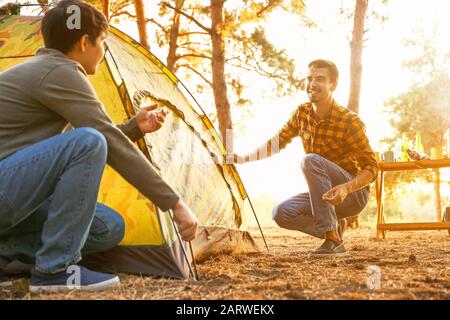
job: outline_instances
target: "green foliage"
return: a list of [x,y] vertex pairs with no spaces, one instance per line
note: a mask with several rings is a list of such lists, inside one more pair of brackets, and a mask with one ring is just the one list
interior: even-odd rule
[[0,15],[20,15],[21,9],[20,4],[16,2],[17,3],[8,3],[0,7]]
[[[296,78],[294,61],[282,50],[277,50],[267,39],[260,25],[272,13],[277,10],[283,10],[302,16],[305,8],[303,1],[293,0],[245,0],[241,1],[227,1],[224,11],[224,28],[220,30],[225,46],[227,86],[233,93],[232,105],[245,105],[250,102],[246,95],[246,89],[250,84],[247,80],[255,73],[273,83],[276,88],[275,92],[280,96],[287,94],[301,87],[300,80]],[[182,9],[183,14],[180,18],[180,35],[178,39],[177,55],[178,59],[175,66],[175,72],[185,71],[187,78],[200,78],[202,83],[196,86],[199,92],[211,91],[211,41],[210,34],[199,26],[199,24],[209,28],[211,24],[210,6],[200,1],[186,1]],[[176,1],[161,2],[159,13],[160,19],[169,23],[158,23],[157,40],[160,47],[165,47],[169,42],[169,36],[174,10],[168,6],[176,7]]]
[[[290,59],[284,50],[278,50],[268,41],[262,28],[257,28],[253,33],[250,38],[258,52],[261,59],[270,71],[259,70],[265,73],[267,77],[271,78],[276,82],[278,90],[277,93],[280,96],[290,94],[294,90],[301,88],[301,81],[295,77],[295,63],[293,59]],[[257,64],[255,69],[259,69],[258,61],[253,61]],[[248,55],[253,58],[255,55]]]
[[[448,57],[448,53],[442,53],[435,47],[433,39],[426,38],[424,34],[418,31],[413,39],[409,39],[405,41],[405,45],[413,48],[420,52],[415,58],[405,61],[404,67],[411,71],[414,81],[408,90],[392,98],[385,102],[385,110],[390,116],[390,123],[395,131],[395,136],[400,136],[402,132],[407,132],[411,139],[415,132],[420,132],[426,153],[433,147],[440,148],[444,145],[444,136],[446,129],[450,127],[450,83]],[[392,143],[394,139],[386,139],[386,142]]]
[[[404,67],[411,72],[412,83],[408,90],[392,98],[385,102],[385,112],[390,116],[390,123],[394,131],[394,137],[387,138],[383,141],[393,146],[396,138],[401,136],[401,132],[406,132],[409,138],[413,140],[415,132],[420,132],[426,153],[430,154],[430,148],[441,148],[445,145],[444,138],[445,131],[450,127],[450,83],[448,57],[448,53],[441,52],[436,48],[434,39],[426,36],[420,31],[416,31],[414,38],[405,40],[404,44],[419,53],[414,58],[404,62]],[[402,196],[394,187],[403,182],[410,183],[414,181],[420,181],[426,183],[431,183],[435,181],[435,172],[426,170],[417,170],[419,171],[395,172],[386,175],[386,194],[388,199],[393,199],[397,196],[402,199],[411,191],[404,189]],[[423,199],[431,199],[430,194],[426,194]]]

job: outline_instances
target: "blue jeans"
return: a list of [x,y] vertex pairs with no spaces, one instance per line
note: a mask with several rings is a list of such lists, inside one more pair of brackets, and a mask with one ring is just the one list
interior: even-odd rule
[[366,188],[354,192],[348,195],[344,202],[336,206],[332,206],[322,199],[323,194],[330,190],[334,186],[345,183],[353,179],[355,177],[341,167],[317,154],[306,154],[302,161],[301,167],[308,185],[309,193],[302,193],[294,196],[276,206],[273,210],[273,218],[280,227],[292,230],[297,230],[319,238],[324,238],[325,233],[329,231],[337,230],[337,221],[344,218],[357,215],[361,212],[368,203],[370,191]]
[[101,133],[91,128],[78,128],[42,141],[21,150],[0,161],[0,257],[13,259],[18,257],[35,258],[35,268],[41,272],[54,273],[65,270],[68,265],[81,261],[81,249],[85,253],[107,250],[115,246],[123,238],[124,226],[123,219],[110,208],[97,203],[98,191],[107,156],[107,142]]

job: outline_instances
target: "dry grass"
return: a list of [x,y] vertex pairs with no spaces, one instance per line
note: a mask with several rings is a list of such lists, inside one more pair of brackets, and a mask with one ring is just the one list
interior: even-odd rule
[[[321,241],[295,232],[269,227],[265,231],[271,249],[269,254],[265,252],[249,255],[219,256],[198,265],[201,280],[197,282],[134,276],[121,274],[121,285],[116,289],[100,293],[34,294],[28,293],[24,284],[8,289],[0,289],[0,299],[450,299],[450,238],[447,231],[413,232],[405,232],[389,233],[387,241],[375,239],[373,229],[352,230],[347,233],[346,240],[348,255],[329,259],[315,259],[308,256],[309,251],[319,245]],[[371,264],[378,266],[381,271],[381,288],[373,290],[367,288],[368,268]],[[257,231],[251,231],[259,243],[261,239]]]

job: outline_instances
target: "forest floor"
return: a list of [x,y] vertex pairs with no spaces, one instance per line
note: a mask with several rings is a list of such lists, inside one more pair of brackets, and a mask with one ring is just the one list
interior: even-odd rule
[[[17,283],[14,287],[0,288],[0,299],[173,299],[346,299],[450,299],[450,237],[447,231],[405,232],[389,232],[386,240],[376,239],[374,229],[364,228],[348,231],[345,238],[348,254],[331,258],[311,258],[309,252],[321,244],[321,240],[292,231],[275,228],[265,228],[265,233],[270,249],[269,254],[261,245],[261,252],[252,254],[226,255],[217,256],[198,264],[198,271],[201,279],[197,282],[136,276],[120,274],[121,284],[113,290],[96,293],[32,294],[27,291],[27,280]],[[260,234],[255,230],[250,230],[258,244],[262,243]]]

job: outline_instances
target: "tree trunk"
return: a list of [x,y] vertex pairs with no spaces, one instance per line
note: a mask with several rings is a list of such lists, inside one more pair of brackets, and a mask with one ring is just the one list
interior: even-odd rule
[[148,44],[147,27],[147,20],[146,22],[144,7],[143,0],[133,0],[134,2],[136,13],[137,23],[139,34],[140,41],[141,45],[147,49],[150,49],[149,42]]
[[[177,54],[176,56],[178,46],[177,43],[179,35],[180,23],[180,14],[174,9],[174,15],[169,38],[169,51],[167,59],[167,65],[168,69],[174,73],[176,70],[175,66],[177,59]],[[181,10],[185,0],[175,0],[175,7],[177,10]]]
[[110,14],[109,16],[110,10],[110,0],[103,0],[103,13],[108,21],[109,21],[109,20]]
[[222,136],[222,140],[228,153],[233,153],[233,145],[232,122],[230,109],[230,105],[227,94],[227,87],[225,79],[225,46],[222,33],[223,27],[223,13],[225,0],[211,0],[211,28],[212,50],[212,80],[214,97],[218,118],[220,132]]
[[354,16],[354,24],[351,43],[350,44],[351,49],[350,72],[350,88],[348,104],[348,109],[357,113],[359,112],[359,107],[361,87],[362,69],[362,58],[364,30],[364,26],[365,18],[368,6],[368,0],[356,0]]

